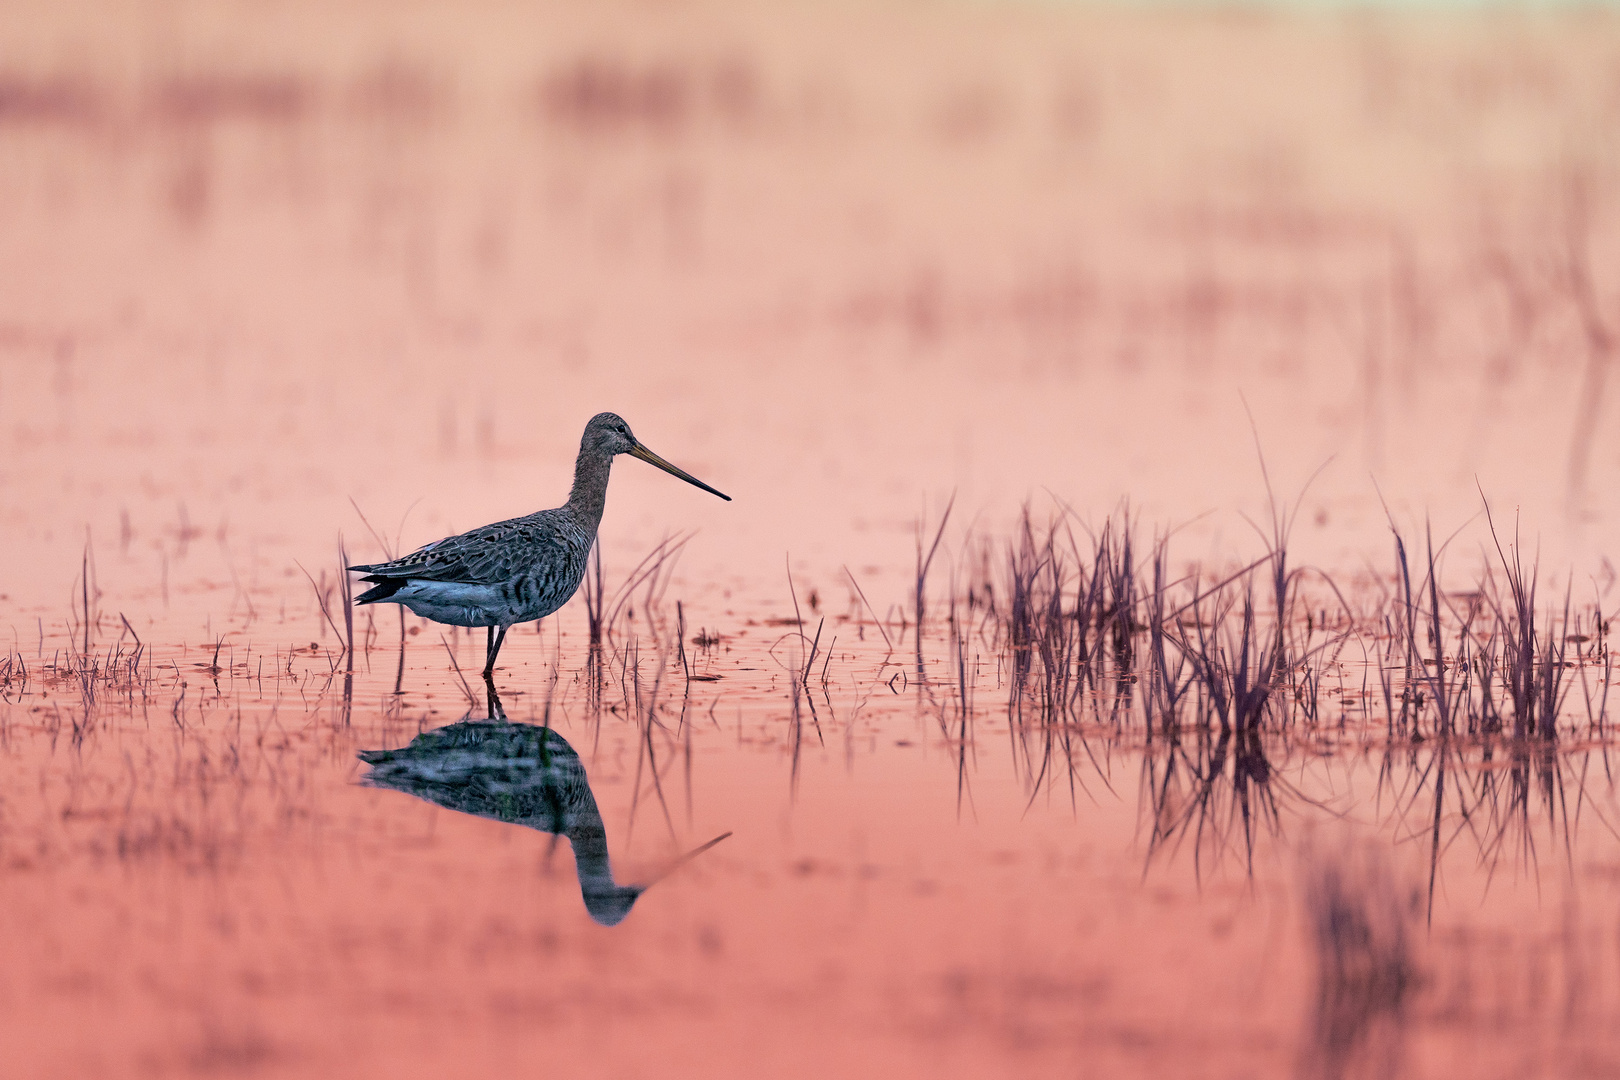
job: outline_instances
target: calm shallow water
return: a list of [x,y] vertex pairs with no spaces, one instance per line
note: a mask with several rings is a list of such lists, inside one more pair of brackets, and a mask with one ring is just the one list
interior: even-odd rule
[[[1063,724],[1017,723],[1004,655],[982,623],[959,654],[942,617],[986,549],[999,561],[1024,503],[1097,526],[1127,498],[1143,541],[1172,528],[1172,562],[1222,573],[1258,558],[1270,513],[1255,438],[1279,499],[1299,509],[1289,560],[1329,571],[1358,608],[1392,589],[1391,529],[1446,540],[1444,588],[1460,596],[1495,557],[1480,500],[1541,559],[1543,595],[1613,610],[1617,443],[1569,266],[1586,266],[1601,307],[1616,282],[1607,190],[1616,23],[1603,14],[1420,19],[983,11],[658,11],[321,14],[293,5],[237,24],[193,8],[83,20],[45,8],[6,15],[0,61],[0,619],[11,664],[0,707],[0,898],[16,923],[0,978],[0,1036],[28,1075],[409,1075],[500,1068],[617,1075],[1576,1075],[1614,1071],[1620,853],[1611,756],[1572,690],[1559,743],[1394,741],[1360,696],[1360,659],[1332,670],[1324,722],[1248,738],[1153,734],[1100,693]],[[369,784],[359,757],[491,712],[476,678],[483,642],[410,618],[359,610],[353,674],[339,648],[338,535],[356,562],[560,501],[584,418],[615,409],[654,450],[736,497],[726,505],[629,461],[617,469],[601,536],[610,593],[660,538],[694,530],[653,604],[637,589],[600,664],[591,663],[580,604],[508,638],[497,682],[510,722],[546,727],[579,756],[616,883],[646,882],[713,837],[731,835],[659,880],[614,927],[591,918],[571,853],[517,797],[503,822]],[[918,670],[910,613],[916,544],[955,492]],[[795,605],[820,652],[796,696]],[[62,675],[87,642],[102,676]]]
[[[29,1018],[40,1072],[218,1070],[430,1071],[457,1062],[517,1065],[538,1052],[567,1067],[654,1074],[673,1069],[931,1069],[953,1075],[1099,1067],[1207,1075],[1292,1070],[1320,1052],[1329,1072],[1392,1060],[1418,1074],[1463,1063],[1487,1076],[1576,1067],[1613,1053],[1600,1018],[1618,993],[1607,893],[1620,862],[1619,819],[1605,746],[1381,746],[1350,731],[1227,744],[1186,734],[1175,749],[1100,724],[1063,732],[1067,748],[1012,730],[989,673],[963,733],[951,685],[922,686],[868,645],[836,646],[816,711],[793,710],[786,671],[759,642],[735,639],[697,666],[718,681],[686,684],[677,664],[644,657],[639,677],[608,660],[596,704],[583,648],[518,638],[499,680],[514,724],[545,724],[580,757],[617,882],[649,881],[689,848],[731,834],[648,889],[618,926],[602,927],[584,903],[570,852],[538,829],[443,808],[411,794],[365,786],[357,751],[391,749],[487,708],[466,703],[442,646],[408,646],[404,694],[394,695],[395,654],[363,654],[352,684],[318,652],[220,662],[208,652],[157,650],[145,689],[88,703],[72,682],[41,678],[4,705],[5,898],[38,931],[19,940],[7,976],[8,1015]],[[1362,1008],[1340,1004],[1312,944],[1321,875],[1342,874],[1348,909],[1383,935],[1404,934],[1411,986]],[[72,1018],[90,1008],[111,1019],[91,1044],[75,1036]]]

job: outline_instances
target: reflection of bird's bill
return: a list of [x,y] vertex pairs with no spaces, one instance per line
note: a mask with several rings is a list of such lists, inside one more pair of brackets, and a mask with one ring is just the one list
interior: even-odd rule
[[727,501],[731,501],[730,497],[697,479],[679,468],[663,459],[638,442],[629,452],[630,454]]
[[642,889],[648,888],[670,875],[684,865],[731,836],[733,832],[729,831],[694,849],[675,860],[661,871],[642,885]]

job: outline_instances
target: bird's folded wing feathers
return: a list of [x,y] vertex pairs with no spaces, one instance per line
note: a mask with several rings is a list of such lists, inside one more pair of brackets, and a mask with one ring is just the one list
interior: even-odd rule
[[351,569],[381,578],[402,578],[472,584],[496,584],[507,580],[535,561],[563,563],[566,559],[566,547],[551,528],[528,519],[513,519],[485,526],[434,542],[413,553],[387,563],[351,567]]

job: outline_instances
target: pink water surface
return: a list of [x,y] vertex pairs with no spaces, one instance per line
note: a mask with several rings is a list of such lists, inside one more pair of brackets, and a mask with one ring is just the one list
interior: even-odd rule
[[[1141,732],[1090,730],[1059,776],[1032,772],[1009,731],[1002,673],[984,661],[968,739],[948,683],[918,685],[909,655],[885,658],[873,623],[909,606],[918,527],[955,499],[934,592],[964,578],[969,539],[1009,536],[1022,504],[1097,524],[1127,503],[1146,537],[1172,527],[1175,559],[1231,567],[1257,557],[1274,495],[1298,511],[1290,558],[1372,591],[1391,569],[1390,519],[1412,538],[1431,520],[1456,588],[1490,558],[1481,492],[1559,591],[1612,610],[1619,455],[1607,358],[1619,287],[1612,191],[1618,22],[1607,13],[1212,13],[999,5],[493,4],[328,6],[14,4],[0,17],[0,643],[33,673],[0,703],[0,902],[13,917],[0,979],[0,1042],[16,1075],[423,1075],[511,1068],[565,1075],[1588,1075],[1614,1069],[1616,831],[1603,745],[1564,746],[1555,794],[1449,810],[1433,892],[1424,806],[1403,801],[1438,762],[1431,747],[1388,765],[1381,746],[1272,745],[1277,816],[1245,828],[1238,810],[1161,847]],[[652,736],[623,667],[590,706],[581,604],[509,639],[499,683],[512,721],[551,719],[584,760],[621,873],[633,880],[720,832],[733,836],[650,891],[616,928],[588,919],[566,853],[540,834],[363,787],[356,754],[471,715],[445,647],[471,675],[482,643],[412,619],[399,686],[397,616],[362,610],[353,680],[315,596],[335,583],[339,538],[356,561],[562,501],[584,420],[617,410],[652,449],[734,497],[727,505],[630,460],[617,467],[600,536],[611,589],[664,536],[691,531],[657,616],[723,635],[691,690],[641,622],[642,677],[661,688]],[[1344,1057],[1323,1056],[1308,883],[1348,853],[1374,867],[1413,942],[1415,989]],[[98,652],[147,648],[144,689],[94,696],[48,668],[85,634]],[[794,714],[787,626],[796,601],[825,626],[826,691]],[[1470,784],[1538,775],[1505,755],[1464,769]],[[938,626],[925,645],[935,678],[949,663]]]

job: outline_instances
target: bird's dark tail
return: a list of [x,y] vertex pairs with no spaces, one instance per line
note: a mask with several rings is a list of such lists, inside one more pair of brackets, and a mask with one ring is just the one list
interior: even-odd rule
[[373,575],[361,579],[366,582],[374,583],[373,587],[356,597],[354,602],[358,605],[373,603],[390,599],[400,589],[409,582],[409,578],[389,578]]

